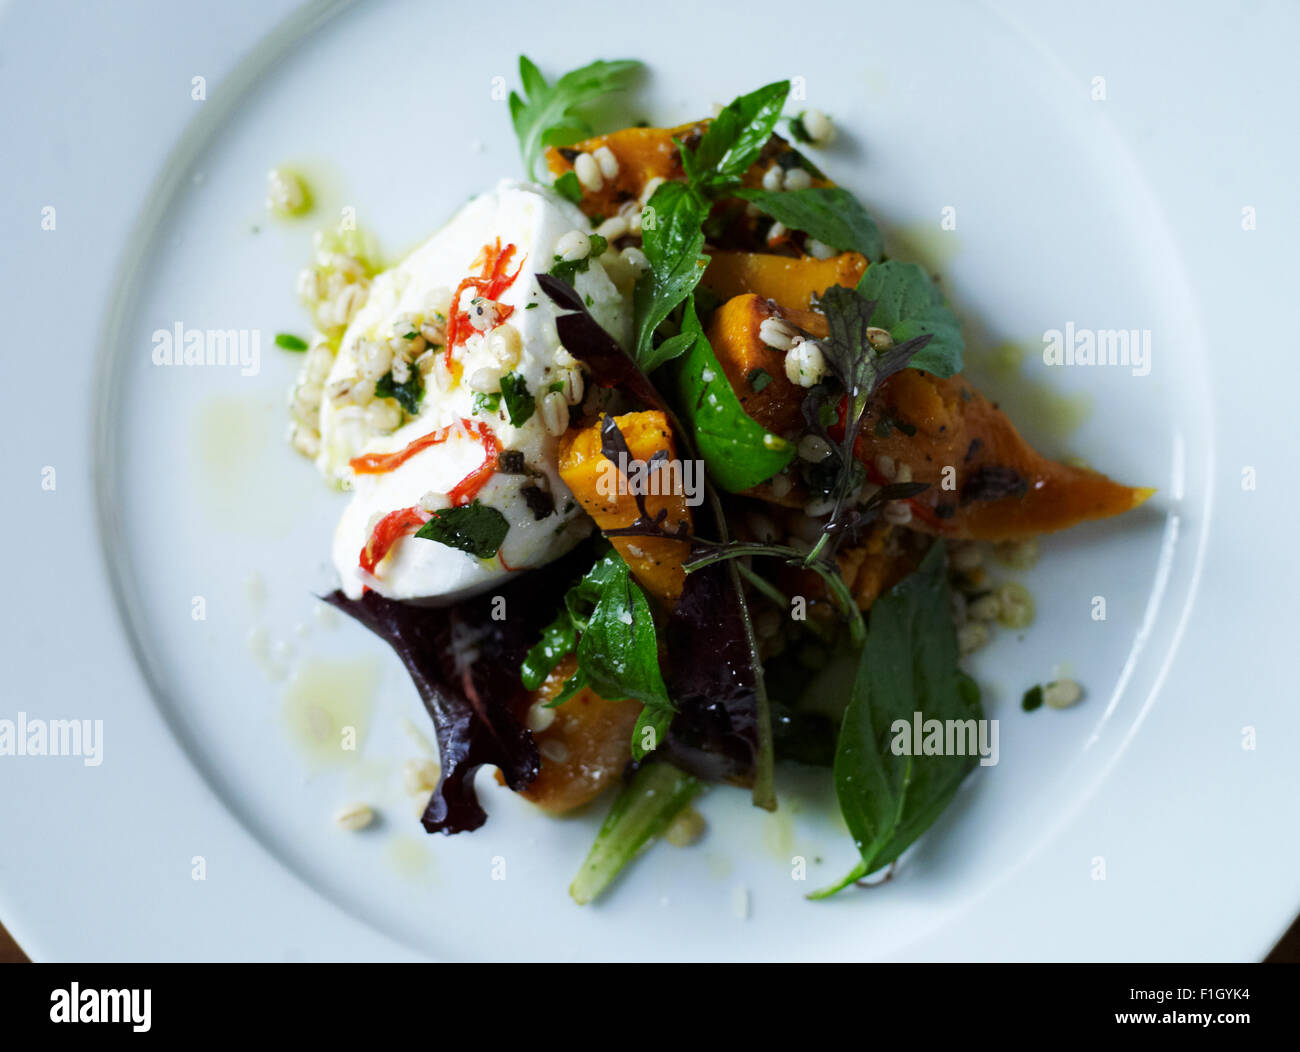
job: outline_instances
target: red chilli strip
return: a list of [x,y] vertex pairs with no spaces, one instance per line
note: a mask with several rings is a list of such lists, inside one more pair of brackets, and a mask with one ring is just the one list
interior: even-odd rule
[[398,540],[423,526],[430,516],[418,507],[410,507],[394,511],[385,516],[375,527],[367,543],[360,553],[359,563],[362,569],[373,575],[377,566],[385,557]]
[[[507,245],[503,251],[499,236],[494,245],[484,245],[481,255],[483,260],[479,275],[467,277],[460,282],[451,298],[451,315],[447,327],[447,341],[444,353],[444,361],[450,367],[454,348],[468,339],[470,326],[468,313],[460,309],[460,300],[462,293],[469,289],[475,289],[481,297],[495,301],[510,287],[522,271],[525,259],[521,259],[513,274],[507,274],[506,270],[518,247],[512,243]],[[508,319],[513,313],[514,307],[498,304],[497,315],[498,324]]]

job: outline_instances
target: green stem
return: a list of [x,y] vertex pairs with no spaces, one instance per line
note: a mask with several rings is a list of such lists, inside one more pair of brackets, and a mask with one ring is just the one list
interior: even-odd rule
[[624,868],[656,837],[662,834],[672,820],[703,787],[702,783],[667,763],[651,762],[642,765],[616,799],[570,888],[571,897],[580,905],[588,904],[602,894]]

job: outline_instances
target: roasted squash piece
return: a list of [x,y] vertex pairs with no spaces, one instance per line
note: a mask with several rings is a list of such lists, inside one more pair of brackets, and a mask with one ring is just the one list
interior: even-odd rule
[[[542,757],[538,777],[519,794],[545,810],[556,813],[570,810],[590,801],[621,775],[631,757],[630,746],[631,734],[642,706],[636,701],[609,701],[586,687],[554,710],[554,721],[543,730],[534,733]],[[576,658],[570,654],[528,698],[529,704],[549,701],[558,695],[564,682],[576,670]]]
[[670,129],[631,127],[576,143],[570,147],[550,147],[546,152],[547,167],[557,177],[573,169],[574,158],[581,152],[592,153],[603,146],[608,147],[620,164],[615,179],[605,179],[599,191],[585,190],[579,207],[589,216],[612,217],[626,202],[639,199],[647,183],[656,178],[671,180],[684,178],[680,155],[672,139],[688,141],[708,127],[706,121]]
[[[609,483],[618,481],[614,465],[602,453],[600,420],[588,427],[567,432],[560,440],[559,473],[579,502],[602,530],[629,527],[640,515],[635,497],[626,485],[615,487]],[[671,603],[679,597],[686,577],[682,565],[689,552],[689,542],[643,537],[615,537],[610,539],[640,584],[652,595]],[[658,411],[641,411],[615,417],[633,458],[647,462],[657,453],[665,453],[670,465],[679,465],[672,433],[665,413]],[[646,495],[646,509],[653,516],[666,509],[665,528],[674,530],[683,522],[689,530],[693,521],[681,485],[662,485],[671,492]],[[667,484],[671,476],[661,472],[659,481]]]
[[[548,168],[556,178],[572,170],[578,153],[592,153],[607,146],[618,162],[618,173],[611,179],[603,177],[600,190],[584,189],[579,206],[588,217],[612,217],[630,201],[640,199],[647,184],[653,179],[680,180],[686,177],[674,138],[693,148],[709,126],[707,119],[668,129],[631,127],[588,139],[569,146],[548,148],[545,155]],[[741,186],[751,188],[760,186],[768,168],[790,152],[790,146],[781,136],[773,134],[758,159],[741,177]],[[745,216],[745,203],[735,198],[726,198],[717,208],[734,215],[736,221],[723,224],[728,229],[724,242],[738,241],[747,245],[753,240],[755,223]],[[814,187],[835,185],[824,178],[814,176],[810,182]]]
[[785,353],[766,345],[759,336],[762,321],[772,317],[781,318],[813,335],[824,336],[827,331],[825,317],[808,311],[784,309],[758,295],[751,293],[733,297],[715,311],[707,331],[707,337],[746,413],[770,431],[780,435],[802,429],[801,402],[805,392],[789,380],[785,371]]
[[882,482],[879,457],[892,459],[894,470],[905,464],[913,480],[930,483],[932,487],[913,500],[913,527],[944,536],[997,541],[1020,539],[1067,528],[1083,521],[1113,516],[1139,506],[1154,490],[1124,486],[1095,471],[1060,464],[1036,452],[1021,436],[1006,415],[960,375],[944,379],[909,368],[889,379],[881,388],[866,415],[856,451],[875,481]]
[[858,252],[848,252],[826,259],[733,251],[718,251],[713,253],[702,280],[703,285],[725,300],[748,293],[771,299],[785,307],[810,311],[815,297],[836,284],[855,288],[866,268],[868,260]]

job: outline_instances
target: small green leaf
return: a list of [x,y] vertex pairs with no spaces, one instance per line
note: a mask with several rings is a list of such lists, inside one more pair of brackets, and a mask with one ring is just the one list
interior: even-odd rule
[[773,133],[790,89],[789,81],[780,81],[765,86],[734,100],[713,119],[695,151],[682,149],[683,166],[693,187],[704,194],[713,196],[735,185],[757,159]]
[[588,254],[577,260],[566,260],[557,255],[549,272],[553,276],[571,285],[575,284],[577,274],[586,272],[590,265],[591,260],[597,258],[605,252],[608,246],[607,239],[600,235],[594,233],[589,235],[590,248]]
[[414,535],[419,538],[435,541],[483,559],[492,558],[498,553],[509,529],[509,523],[499,510],[475,500],[471,505],[450,508],[435,513]]

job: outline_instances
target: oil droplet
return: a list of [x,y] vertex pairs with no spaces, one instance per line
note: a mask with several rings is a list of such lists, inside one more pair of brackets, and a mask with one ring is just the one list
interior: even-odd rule
[[920,263],[933,275],[940,275],[951,261],[961,252],[963,245],[959,235],[954,231],[941,229],[940,217],[936,215],[932,221],[902,225],[887,232],[891,258]]
[[193,447],[196,472],[194,482],[200,504],[215,524],[247,536],[283,535],[294,523],[296,511],[277,476],[265,470],[264,462],[269,450],[282,440],[273,424],[283,427],[282,414],[278,414],[272,398],[251,398],[247,396],[216,395],[208,397],[195,416]]
[[391,837],[386,849],[387,859],[396,873],[405,879],[415,881],[427,880],[432,874],[433,868],[432,856],[426,840],[411,835],[399,834]]
[[1027,436],[1063,441],[1089,418],[1092,408],[1092,397],[1086,392],[1062,392],[1046,382],[1033,377],[1024,367],[1034,361],[1026,347],[1015,343],[1004,343],[989,349],[966,348],[966,370],[988,398],[999,403],[1006,413]]
[[374,689],[380,674],[379,663],[372,659],[334,660],[314,658],[303,662],[285,688],[283,706],[283,716],[290,735],[314,768],[350,764],[356,760],[367,736],[374,697]]

